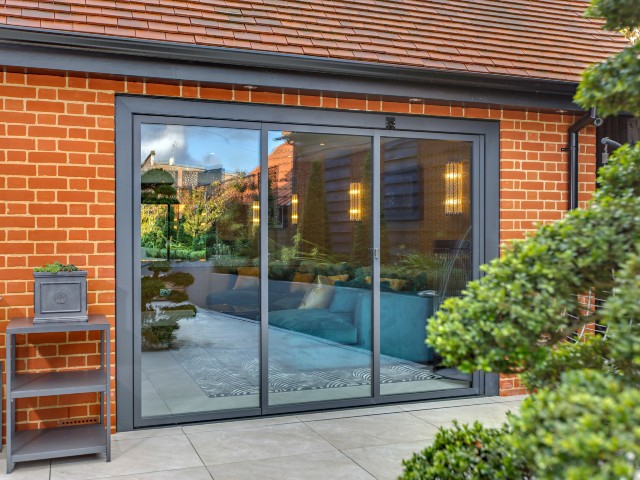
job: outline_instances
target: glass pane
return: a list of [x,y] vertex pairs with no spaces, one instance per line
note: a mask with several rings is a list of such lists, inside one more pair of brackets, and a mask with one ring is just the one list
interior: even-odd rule
[[156,124],[142,124],[141,129],[141,340],[141,404],[143,417],[158,416],[259,406],[259,283],[258,198],[259,130]]
[[381,374],[381,393],[387,395],[470,387],[472,376],[460,373],[456,368],[443,366],[437,353],[425,344],[427,322],[445,297],[458,295],[471,278],[471,174],[470,170],[471,146],[470,142],[393,138],[381,138],[381,276],[380,280]]
[[371,396],[371,256],[372,220],[371,215],[372,141],[370,137],[275,131],[270,131],[269,140],[269,404],[274,405]]

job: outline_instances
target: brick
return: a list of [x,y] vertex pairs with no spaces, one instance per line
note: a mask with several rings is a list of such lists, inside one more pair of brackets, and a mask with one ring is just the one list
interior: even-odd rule
[[113,105],[97,104],[88,104],[86,107],[86,111],[87,115],[96,116],[108,116],[112,117],[115,113],[115,108]]
[[62,100],[72,102],[79,102],[92,103],[96,101],[96,92],[91,90],[67,89],[58,89],[58,100]]
[[148,83],[146,85],[146,95],[171,96],[180,96],[180,84]]
[[342,98],[338,98],[338,106],[337,108],[341,109],[362,110],[366,110],[366,99]]
[[95,127],[96,123],[95,118],[88,115],[58,115],[58,125],[63,126],[75,126],[91,128]]
[[250,98],[252,102],[258,103],[279,104],[283,104],[283,95],[282,91],[260,91],[256,90],[251,92]]
[[95,142],[75,140],[60,140],[58,143],[59,149],[66,152],[83,152],[92,153],[96,151],[96,147]]
[[11,139],[9,146],[8,144],[8,149],[13,150],[32,150],[35,148],[36,144],[35,140],[31,138],[15,138],[15,137]]
[[215,87],[211,86],[201,85],[200,88],[200,98],[204,99],[219,100],[232,100],[233,96],[233,89]]
[[[9,85],[10,86],[3,85],[1,93],[1,97],[13,97],[21,99],[32,99],[36,98],[37,94],[37,88],[33,87],[13,86]],[[31,110],[31,109],[28,105],[26,109]]]
[[114,80],[102,78],[88,78],[88,88],[97,90],[118,91],[124,91],[124,81],[120,80]]
[[35,125],[29,126],[29,135],[32,136],[37,137],[62,138],[67,138],[67,129],[63,127],[43,126]]
[[65,109],[65,105],[64,102],[56,101],[32,100],[26,100],[26,109],[29,111],[41,112],[60,113],[64,113]]
[[14,123],[17,124],[30,124],[35,123],[36,119],[36,115],[34,113],[18,111],[3,111],[3,122],[10,124]]

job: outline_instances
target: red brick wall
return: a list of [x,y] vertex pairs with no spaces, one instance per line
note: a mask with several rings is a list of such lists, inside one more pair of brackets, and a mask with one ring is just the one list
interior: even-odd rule
[[[501,121],[501,241],[520,238],[537,223],[560,218],[567,207],[568,193],[567,154],[559,150],[567,143],[567,128],[574,120],[574,116],[534,112],[389,101],[379,98],[351,98],[293,91],[257,91],[192,83],[159,83],[143,79],[105,78],[39,72],[3,71],[1,76],[0,103],[3,116],[0,126],[0,244],[0,333],[11,317],[32,315],[33,291],[32,268],[55,260],[73,263],[88,271],[89,312],[106,314],[112,323],[112,403],[115,423],[115,217],[114,121],[115,95],[121,93],[376,111],[473,118],[489,118]],[[19,351],[19,370],[38,370],[50,368],[80,368],[98,362],[96,337],[85,338],[83,334],[62,335],[25,339]],[[21,429],[58,424],[58,419],[79,418],[98,415],[95,395],[42,398],[18,403],[17,420]],[[594,130],[589,128],[581,137],[582,169],[580,178],[582,193],[593,187],[593,166],[584,160],[594,153]],[[502,394],[523,393],[517,379],[504,377],[501,382]],[[5,357],[3,334],[0,338],[0,356]]]

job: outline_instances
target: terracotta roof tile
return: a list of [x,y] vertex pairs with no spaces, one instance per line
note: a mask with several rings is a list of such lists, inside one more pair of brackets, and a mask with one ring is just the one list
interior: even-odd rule
[[588,2],[584,0],[326,0],[133,0],[63,0],[47,1],[25,0],[4,0],[0,8],[0,24],[20,27],[70,31],[201,45],[275,52],[457,71],[488,72],[494,74],[576,81],[585,66],[600,61],[624,47],[627,41],[620,35],[601,30],[601,22],[582,17]]

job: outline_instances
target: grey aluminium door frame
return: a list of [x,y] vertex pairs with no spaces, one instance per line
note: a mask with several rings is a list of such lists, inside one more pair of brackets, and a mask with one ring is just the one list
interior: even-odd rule
[[[380,180],[380,138],[385,136],[419,138],[463,140],[472,142],[472,165],[473,253],[474,279],[479,277],[479,265],[497,256],[499,252],[499,123],[495,121],[445,118],[410,115],[395,115],[396,130],[385,130],[387,114],[376,112],[359,112],[193,100],[164,99],[121,95],[116,98],[116,251],[117,399],[118,409],[117,426],[119,431],[154,425],[190,422],[247,416],[297,412],[301,411],[473,395],[496,394],[495,388],[488,391],[485,387],[485,374],[474,372],[472,387],[448,391],[381,396],[378,375],[380,369],[379,286],[380,267],[378,259],[372,258],[374,279],[372,300],[374,313],[372,335],[374,380],[371,397],[294,405],[269,406],[267,389],[268,323],[263,321],[261,327],[261,408],[146,418],[141,418],[139,380],[136,370],[140,368],[139,352],[135,352],[139,331],[133,323],[134,312],[139,311],[139,287],[134,280],[135,265],[139,266],[139,251],[133,243],[139,228],[139,212],[135,213],[136,198],[139,204],[139,169],[134,168],[140,161],[138,124],[144,119],[156,123],[221,126],[261,129],[261,169],[268,169],[267,131],[277,129],[372,136],[373,142],[373,226],[374,248],[379,248]],[[260,208],[261,274],[261,309],[268,314],[267,301],[267,269],[268,209]],[[268,176],[261,175],[261,205],[266,205]]]

